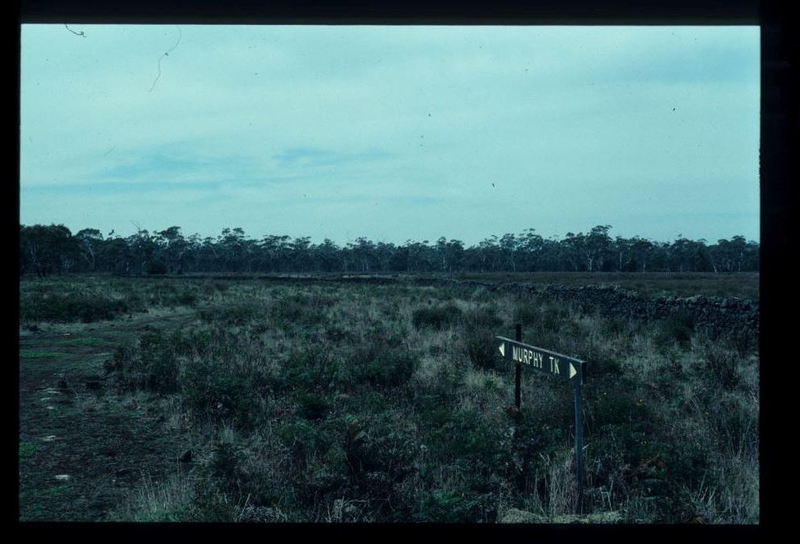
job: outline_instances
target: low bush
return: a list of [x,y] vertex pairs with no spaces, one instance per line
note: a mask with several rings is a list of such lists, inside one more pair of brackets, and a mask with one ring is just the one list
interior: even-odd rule
[[117,385],[126,391],[146,390],[162,393],[172,393],[177,391],[179,387],[180,364],[171,344],[160,329],[149,328],[143,332],[137,342],[124,344],[117,347],[111,360],[104,363],[104,368],[107,373],[115,373]]
[[681,311],[674,314],[658,324],[658,331],[654,338],[654,342],[657,348],[662,351],[670,346],[670,344],[675,343],[682,348],[687,348],[691,341],[695,328],[695,317],[688,311]]
[[471,310],[464,315],[462,322],[462,341],[470,361],[479,368],[486,369],[494,369],[497,364],[496,350],[494,345],[495,339],[503,322],[496,314],[495,310],[490,307]]
[[186,404],[192,412],[201,418],[206,418],[214,422],[226,422],[238,428],[246,429],[251,428],[260,419],[259,400],[252,386],[252,381],[248,375],[240,370],[236,366],[208,359],[207,358],[188,360],[181,384],[181,388]]
[[379,352],[354,369],[357,380],[367,382],[376,387],[396,387],[407,383],[418,366],[418,359],[412,354],[399,351],[377,351]]
[[431,328],[435,330],[442,330],[455,325],[459,322],[463,314],[462,310],[453,304],[448,304],[440,306],[419,308],[413,311],[412,316],[412,324],[417,329]]
[[111,298],[96,294],[69,292],[65,294],[48,293],[44,294],[32,294],[20,297],[20,320],[24,322],[39,321],[66,322],[64,323],[77,322],[89,323],[103,320],[111,320],[131,310],[125,300]]

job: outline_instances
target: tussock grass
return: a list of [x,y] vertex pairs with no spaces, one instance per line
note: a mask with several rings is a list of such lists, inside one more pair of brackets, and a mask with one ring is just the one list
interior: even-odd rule
[[[586,482],[584,510],[595,519],[641,523],[681,523],[700,518],[707,523],[758,523],[758,348],[696,331],[689,315],[654,324],[597,316],[534,295],[451,287],[443,289],[405,285],[216,283],[207,281],[156,287],[140,300],[152,312],[171,296],[189,293],[197,297],[197,320],[177,331],[143,330],[135,342],[118,347],[108,370],[126,393],[161,395],[167,431],[184,433],[199,453],[196,467],[187,475],[145,485],[121,516],[126,519],[300,522],[497,522],[510,516],[558,523],[574,516],[577,504],[574,458],[574,400],[571,385],[523,368],[521,411],[514,408],[514,368],[495,354],[494,336],[514,336],[514,323],[522,323],[523,342],[587,360],[587,382],[583,385]],[[124,299],[127,288],[117,283],[117,298]]]

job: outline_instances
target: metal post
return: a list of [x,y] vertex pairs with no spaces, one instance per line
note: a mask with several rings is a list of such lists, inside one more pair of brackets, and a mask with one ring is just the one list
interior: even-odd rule
[[[518,411],[520,409],[521,401],[521,363],[517,361],[515,372],[515,406]],[[522,339],[521,324],[516,324],[516,340],[520,343]]]
[[575,394],[575,424],[576,456],[577,495],[577,513],[582,515],[583,505],[584,471],[583,468],[583,433],[582,420],[581,377],[575,380],[574,390]]

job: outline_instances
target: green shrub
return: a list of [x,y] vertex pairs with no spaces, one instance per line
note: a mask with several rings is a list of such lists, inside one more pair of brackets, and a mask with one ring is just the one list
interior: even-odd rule
[[452,304],[442,305],[444,306],[419,308],[413,311],[412,316],[412,324],[416,329],[431,328],[437,330],[441,330],[456,325],[460,320],[463,314],[460,308]]
[[662,351],[672,343],[676,343],[682,348],[688,348],[695,328],[695,319],[693,314],[688,311],[681,311],[675,313],[660,323],[654,339],[655,346]]
[[67,293],[63,294],[53,294],[49,293],[41,295],[36,294],[20,297],[20,321],[80,322],[89,323],[104,320],[110,320],[130,310],[125,300],[114,299],[99,295],[84,293]]
[[418,360],[413,354],[397,351],[380,351],[355,369],[356,377],[359,381],[365,381],[374,386],[383,387],[396,387],[407,383],[410,379],[418,365]]
[[257,304],[253,303],[245,303],[234,306],[213,307],[209,309],[203,309],[198,312],[198,317],[203,321],[207,323],[217,324],[221,326],[242,326],[265,317],[265,313],[264,308]]
[[205,359],[200,359],[187,362],[184,378],[181,385],[187,405],[194,413],[216,422],[229,422],[241,428],[249,428],[256,423],[260,415],[258,411],[259,400],[252,386],[249,377],[228,364]]
[[117,383],[125,389],[134,390],[147,390],[163,393],[177,392],[179,385],[180,363],[173,349],[174,344],[166,338],[161,330],[150,328],[142,333],[136,344],[123,344],[117,347],[111,360],[104,363],[106,373],[117,373]]
[[273,388],[278,391],[299,389],[303,391],[320,393],[331,391],[349,380],[348,372],[332,352],[313,345],[309,345],[291,351],[287,360],[276,372],[269,376]]
[[[388,416],[351,416],[344,417],[339,424],[343,438],[343,446],[346,463],[352,478],[357,482],[368,487],[379,482],[384,482],[375,491],[384,493],[388,490],[384,487],[399,481],[409,474],[410,465],[416,450],[411,426],[399,421],[394,421]],[[373,475],[372,479],[367,478],[369,474]]]
[[726,389],[731,390],[735,388],[739,383],[739,375],[737,368],[740,357],[738,353],[729,350],[719,346],[719,344],[712,344],[707,347],[704,354],[705,362],[705,372],[707,379],[713,383],[717,383]]
[[328,415],[331,409],[331,405],[326,398],[318,394],[311,392],[305,392],[303,391],[298,394],[297,400],[298,404],[298,414],[305,419],[311,421],[325,419]]
[[296,292],[276,298],[269,310],[269,314],[274,321],[275,325],[283,329],[288,330],[298,327],[307,327],[324,323],[327,319],[327,309],[331,302],[315,293]]
[[173,349],[174,345],[166,339],[161,329],[152,329],[143,333],[139,338],[141,363],[147,378],[146,385],[149,389],[163,393],[174,392],[178,389],[179,364]]
[[462,341],[471,362],[481,369],[494,369],[497,364],[497,357],[494,342],[499,330],[503,323],[492,308],[482,308],[467,312],[463,319],[462,336]]
[[473,523],[480,518],[480,501],[477,497],[465,496],[463,492],[453,491],[434,490],[425,492],[420,508],[414,515],[414,521],[436,523]]
[[327,452],[331,445],[331,439],[322,429],[311,422],[300,419],[296,419],[288,422],[280,427],[278,434],[283,444],[289,448],[296,459],[305,463],[313,456],[322,456]]

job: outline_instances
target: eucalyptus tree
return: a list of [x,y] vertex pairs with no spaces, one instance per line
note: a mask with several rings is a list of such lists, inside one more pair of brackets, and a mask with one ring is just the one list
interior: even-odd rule
[[577,272],[581,269],[586,242],[585,237],[582,233],[575,234],[569,231],[560,245],[563,250],[562,254],[573,270]]
[[316,245],[313,249],[315,256],[315,261],[322,272],[338,272],[343,270],[343,262],[340,248],[332,240],[325,238],[321,244]]
[[181,232],[181,227],[177,226],[173,226],[157,233],[156,240],[160,248],[160,255],[164,262],[169,273],[182,273],[184,266],[187,261],[187,252],[189,248],[187,243]]
[[391,266],[392,258],[397,249],[395,245],[389,242],[379,241],[375,246],[375,256],[377,269],[382,272],[387,272],[391,270]]
[[248,253],[244,230],[240,226],[232,229],[228,228],[224,228],[217,240],[220,258],[222,259],[224,269],[233,272],[242,272],[248,269],[250,263],[247,262]]
[[634,266],[635,268],[635,262],[632,248],[633,246],[633,241],[620,236],[617,236],[614,241],[615,261],[617,271],[631,271]]
[[121,275],[127,275],[133,271],[134,258],[128,240],[118,236],[112,237],[113,231],[105,241],[98,256],[101,264],[101,270],[114,274]]
[[590,272],[603,270],[606,258],[612,254],[612,240],[608,233],[612,227],[609,225],[599,225],[592,228],[588,235],[584,238],[583,252],[587,269]]
[[260,244],[261,251],[265,255],[264,260],[266,263],[266,272],[279,272],[285,269],[290,249],[290,237],[287,235],[267,235],[262,240]]
[[521,256],[521,261],[520,266],[527,271],[533,271],[542,269],[543,265],[542,261],[544,245],[544,240],[541,235],[537,234],[533,228],[527,228],[518,238],[518,246]]
[[364,237],[359,237],[353,242],[348,242],[347,247],[355,262],[356,267],[355,271],[362,272],[367,272],[374,271],[378,262],[375,244],[371,241]]
[[148,230],[137,226],[137,233],[128,237],[127,239],[130,255],[133,262],[133,273],[145,273],[151,267],[157,264],[157,260],[160,252],[160,247],[156,238],[152,236]]
[[633,256],[633,261],[635,268],[642,272],[646,272],[649,258],[650,258],[655,246],[650,240],[645,239],[635,236],[631,241],[630,249],[631,249]]
[[289,245],[290,264],[292,271],[301,272],[307,272],[311,270],[313,265],[313,261],[310,249],[311,246],[310,237],[306,236],[304,237],[295,238]]
[[95,272],[97,268],[97,263],[98,257],[102,249],[104,242],[102,233],[98,229],[92,228],[86,228],[79,231],[74,235],[81,255],[86,265],[86,269],[91,272]]
[[679,236],[670,246],[670,270],[674,270],[680,272],[703,272],[712,270],[714,265],[704,239],[701,239],[696,241]]
[[21,225],[20,232],[20,274],[28,270],[32,270],[41,277],[54,273],[60,274],[71,271],[74,267],[79,256],[79,248],[69,229],[63,225],[35,225],[27,227]]
[[714,271],[741,272],[749,252],[750,248],[745,238],[740,235],[735,235],[730,240],[722,239],[718,240],[717,244],[711,248],[711,256],[713,263]]
[[499,250],[502,260],[500,264],[500,269],[502,270],[516,272],[517,266],[516,259],[518,242],[515,235],[511,233],[507,233],[500,238],[498,244]]

